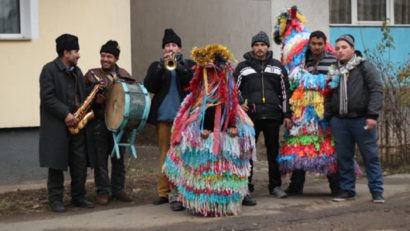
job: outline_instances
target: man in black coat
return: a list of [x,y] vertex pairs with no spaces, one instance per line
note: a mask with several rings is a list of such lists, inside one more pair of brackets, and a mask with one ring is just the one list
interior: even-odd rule
[[87,157],[86,133],[83,128],[78,134],[73,135],[68,132],[68,127],[75,127],[79,121],[75,118],[74,113],[87,96],[83,74],[77,66],[78,59],[80,59],[78,39],[75,35],[63,34],[56,39],[56,48],[58,57],[44,66],[40,75],[40,134],[39,147],[40,167],[49,167],[47,184],[49,205],[51,210],[55,212],[65,212],[63,201],[64,185],[64,172],[69,165],[71,180],[71,190],[72,204],[77,207],[94,208],[93,204],[85,199],[85,186],[87,166],[87,162],[93,159]]
[[[251,44],[252,50],[244,54],[245,61],[238,64],[233,75],[237,80],[237,84],[239,91],[239,99],[242,107],[248,114],[254,123],[255,129],[255,139],[257,142],[260,132],[264,132],[266,151],[268,159],[269,177],[269,193],[278,198],[284,198],[288,195],[281,189],[281,175],[277,161],[279,149],[279,130],[282,123],[289,129],[292,125],[289,104],[290,92],[287,72],[280,62],[272,57],[273,53],[269,49],[270,44],[268,36],[265,32],[261,31],[252,37]],[[244,199],[242,204],[248,206],[256,205],[256,201],[248,194]],[[251,174],[249,178],[249,191],[253,192],[252,175],[253,164],[251,159]]]
[[[156,126],[158,135],[160,150],[160,166],[161,168],[165,160],[166,154],[170,146],[171,129],[180,105],[187,94],[185,90],[189,85],[190,80],[192,79],[193,73],[192,67],[195,62],[183,58],[181,51],[181,38],[175,33],[173,29],[166,29],[164,35],[162,43],[163,55],[159,61],[154,61],[150,66],[144,80],[144,84],[148,91],[154,94],[151,105],[148,122]],[[165,175],[160,172],[157,190],[159,196],[154,202],[155,205],[166,203],[170,200],[170,205],[172,210],[177,211],[182,210],[182,205],[177,199],[174,194],[169,195],[170,191],[168,180]],[[177,66],[173,70],[164,65],[165,60],[169,60],[173,55]]]

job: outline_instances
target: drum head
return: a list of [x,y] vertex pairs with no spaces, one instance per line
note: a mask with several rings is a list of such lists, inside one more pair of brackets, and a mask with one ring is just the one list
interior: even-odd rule
[[107,95],[107,99],[105,109],[105,121],[107,128],[111,131],[117,131],[120,127],[121,124],[124,119],[125,105],[125,93],[123,88],[120,82],[115,82],[110,89]]

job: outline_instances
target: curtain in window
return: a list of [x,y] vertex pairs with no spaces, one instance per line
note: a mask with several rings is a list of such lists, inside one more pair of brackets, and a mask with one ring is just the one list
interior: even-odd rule
[[15,34],[16,32],[16,34],[20,33],[20,19],[19,4],[19,0],[0,0],[0,33]]
[[330,3],[330,23],[333,24],[351,24],[351,1],[349,0],[330,0],[329,5]]
[[394,3],[394,10],[395,24],[410,24],[410,0],[395,0]]
[[386,0],[357,0],[357,11],[358,21],[382,21],[386,19]]

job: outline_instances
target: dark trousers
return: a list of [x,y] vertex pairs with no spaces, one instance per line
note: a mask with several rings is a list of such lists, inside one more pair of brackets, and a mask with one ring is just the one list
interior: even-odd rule
[[[260,132],[263,132],[265,140],[266,152],[268,161],[269,181],[269,188],[270,192],[274,188],[278,186],[280,187],[282,183],[281,180],[281,174],[279,170],[279,166],[277,160],[279,149],[279,130],[281,125],[278,121],[272,120],[254,120],[255,130],[255,141],[257,142]],[[253,175],[253,162],[254,161],[250,160],[251,168],[249,179],[249,191],[253,191],[252,177]]]
[[[96,165],[94,171],[95,183],[97,191],[97,194],[115,194],[119,192],[124,191],[125,177],[124,155],[121,155],[119,159],[115,156],[111,158],[111,152],[113,148],[113,140],[112,133],[107,129],[104,120],[94,120],[93,123],[93,134],[94,144],[96,155]],[[111,159],[111,183],[109,178],[108,163],[108,159]]]
[[[85,196],[85,186],[87,171],[87,160],[85,140],[85,135],[83,131],[80,131],[80,133],[76,135],[70,135],[69,142],[69,168],[71,179],[71,196],[73,201],[82,200]],[[49,168],[48,173],[48,179],[47,183],[48,195],[49,202],[58,201],[63,201],[64,187],[64,174],[63,170]]]
[[[292,172],[291,181],[290,179],[289,189],[297,191],[303,191],[303,189],[305,181],[306,171],[299,169],[297,169]],[[327,174],[327,178],[329,183],[329,188],[331,189],[332,193],[337,191],[339,187],[338,184],[339,186],[338,174],[336,173],[332,173],[334,174]]]

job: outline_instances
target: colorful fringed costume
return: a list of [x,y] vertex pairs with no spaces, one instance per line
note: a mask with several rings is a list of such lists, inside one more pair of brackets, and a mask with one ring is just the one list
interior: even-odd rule
[[197,64],[194,77],[190,84],[191,93],[184,99],[173,125],[171,141],[171,147],[168,152],[162,171],[176,187],[178,192],[178,198],[186,208],[197,214],[209,216],[237,215],[240,209],[242,200],[248,191],[248,178],[250,170],[249,160],[255,152],[254,130],[252,122],[245,112],[239,106],[237,98],[237,89],[232,76],[232,69],[228,61],[232,56],[228,49],[220,45],[209,45],[202,49],[193,48],[192,55]]
[[[281,149],[278,159],[282,173],[288,173],[294,170],[299,169],[306,171],[327,174],[336,172],[336,160],[334,144],[327,121],[324,118],[324,99],[328,89],[327,84],[328,80],[327,75],[321,74],[310,74],[304,67],[304,62],[308,46],[308,42],[310,33],[304,25],[305,19],[295,6],[286,12],[281,14],[277,19],[277,23],[274,34],[275,42],[282,44],[282,62],[288,71],[290,84],[293,91],[290,101],[291,109],[293,113],[292,117],[293,125],[292,129],[285,134],[285,144]],[[326,52],[330,53],[334,53],[333,47],[327,43]]]

